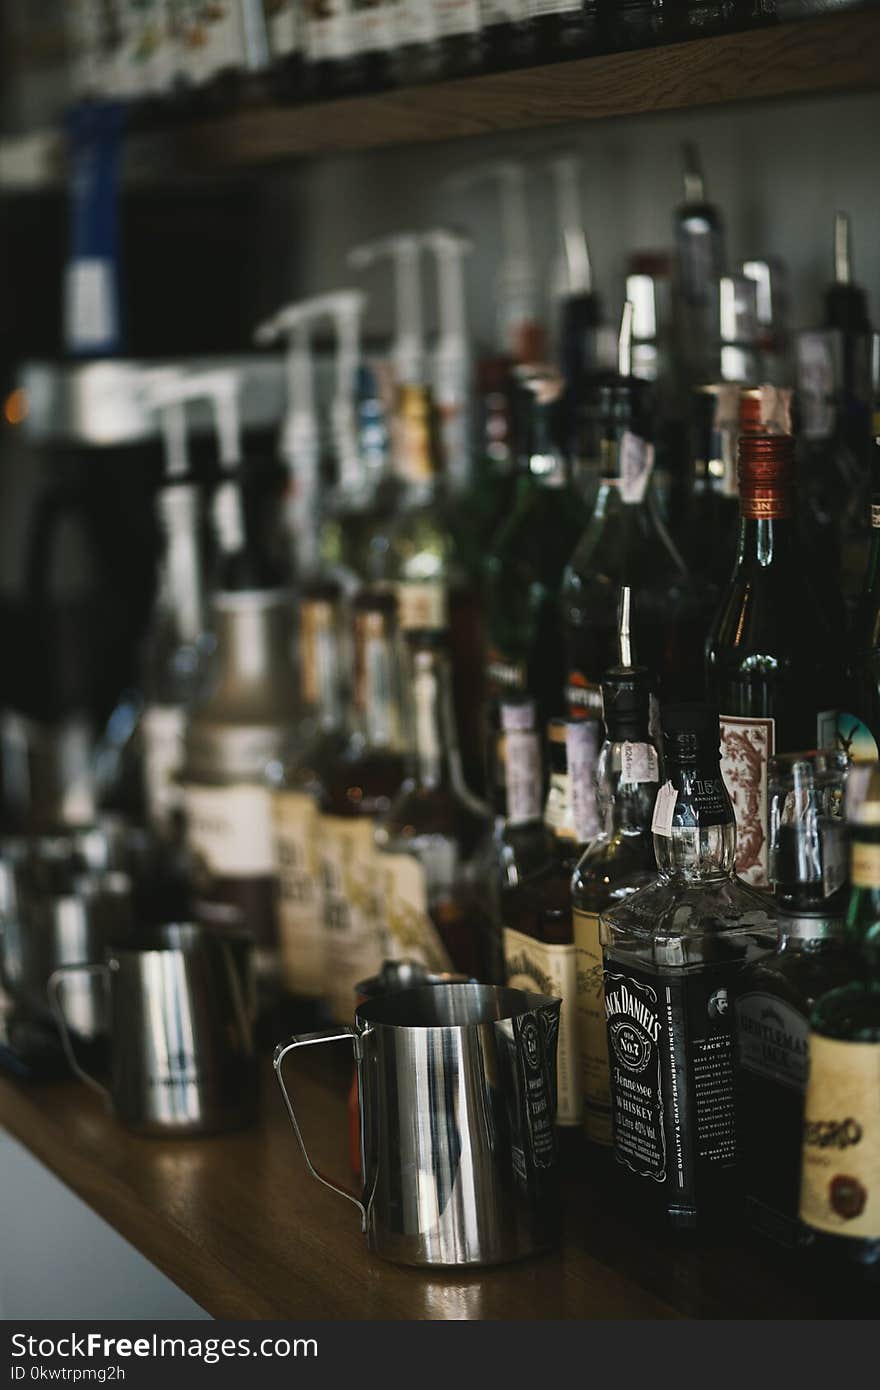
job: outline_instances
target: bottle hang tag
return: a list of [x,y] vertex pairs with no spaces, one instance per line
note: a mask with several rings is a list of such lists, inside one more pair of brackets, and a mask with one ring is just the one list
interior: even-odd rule
[[655,803],[652,822],[652,832],[667,838],[672,838],[672,823],[678,796],[677,788],[668,780],[659,790]]
[[624,782],[637,784],[655,782],[659,781],[659,770],[657,752],[650,744],[624,741],[621,745],[621,778]]
[[618,460],[621,497],[625,503],[634,504],[640,503],[644,498],[654,464],[655,451],[654,446],[630,431],[624,431],[619,444]]

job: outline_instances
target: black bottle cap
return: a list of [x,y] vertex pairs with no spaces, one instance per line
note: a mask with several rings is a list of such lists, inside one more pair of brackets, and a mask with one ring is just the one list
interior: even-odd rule
[[717,708],[707,703],[699,702],[683,702],[661,706],[661,720],[665,755],[668,761],[679,763],[695,763],[702,758],[718,761],[720,744],[720,720]]
[[609,669],[604,675],[601,683],[604,717],[609,737],[613,742],[631,739],[635,741],[643,740],[647,734],[649,724],[651,683],[649,670],[640,666],[620,666]]

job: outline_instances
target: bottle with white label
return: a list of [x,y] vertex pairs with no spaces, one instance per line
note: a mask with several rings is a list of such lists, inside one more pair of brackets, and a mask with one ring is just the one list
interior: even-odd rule
[[302,1008],[302,1015],[317,1015],[327,980],[320,822],[318,800],[328,773],[345,749],[347,738],[343,709],[344,677],[342,654],[342,596],[338,585],[313,581],[299,603],[300,717],[282,756],[269,763],[266,773],[272,790],[272,808],[279,886],[278,913],[281,977],[285,989]]
[[272,91],[279,101],[298,102],[304,98],[304,12],[300,0],[264,0],[271,67]]
[[799,545],[794,517],[794,441],[789,434],[742,434],[739,443],[740,531],[736,566],[713,623],[706,650],[708,689],[721,712],[723,772],[737,816],[737,870],[752,885],[765,888],[769,881],[768,764],[773,754],[835,746],[836,716],[843,679],[842,633],[833,631],[827,588],[820,592],[812,581],[810,561]]
[[809,1049],[810,1063],[804,1114],[800,1217],[814,1236],[814,1255],[832,1273],[853,1272],[873,1286],[880,1280],[880,771],[875,764],[852,830],[851,889],[843,938],[849,955],[846,979],[817,1000],[810,1018]]
[[[575,866],[571,884],[572,931],[575,951],[577,1024],[579,1037],[583,1117],[586,1136],[591,1143],[608,1148],[612,1142],[611,1101],[599,913],[654,880],[657,871],[650,823],[659,783],[659,754],[649,730],[651,697],[649,677],[645,669],[629,666],[606,671],[601,687],[606,735],[595,769],[597,824]],[[588,808],[590,787],[576,786],[575,806],[586,795]],[[594,721],[579,721],[584,731],[594,726]]]
[[728,1221],[734,1212],[738,1181],[734,1089],[734,1039],[732,998],[743,969],[776,945],[773,901],[742,883],[735,874],[736,824],[720,769],[718,712],[705,704],[663,706],[665,781],[658,792],[652,822],[658,879],[600,914],[614,1151],[633,1203],[674,1229],[691,1229]]
[[374,837],[375,819],[387,813],[405,778],[406,765],[395,597],[389,593],[364,590],[353,598],[354,650],[352,729],[341,755],[331,762],[319,790],[321,848],[326,946],[326,1001],[333,1018],[342,1024],[351,1022],[356,1001],[355,986],[378,971],[384,958],[385,938]]
[[[594,779],[598,742],[598,724],[554,719],[548,729],[550,781],[543,821],[553,841],[553,856],[543,871],[532,877],[510,905],[504,923],[504,949],[507,981],[511,986],[561,998],[557,1080],[557,1124],[579,1139],[583,1110],[577,994],[577,960],[572,917],[572,875],[584,845],[597,832],[594,803],[579,794]],[[582,816],[585,804],[589,815]]]
[[327,99],[357,91],[360,80],[360,68],[357,61],[358,45],[358,23],[354,0],[304,0],[304,45],[306,66],[305,79],[306,93],[313,99]]
[[385,934],[384,957],[418,960],[431,971],[455,971],[488,983],[499,983],[489,927],[489,903],[477,866],[491,831],[490,811],[470,794],[464,782],[453,711],[447,639],[444,634],[428,630],[407,633],[414,742],[407,781],[376,829],[377,864]]
[[281,756],[297,713],[298,693],[294,657],[292,600],[264,548],[252,533],[251,516],[245,512],[242,495],[242,467],[237,402],[237,375],[221,371],[204,375],[217,392],[222,474],[213,499],[212,521],[218,558],[218,586],[212,601],[214,649],[201,693],[189,714],[181,779],[188,845],[197,865],[203,916],[226,919],[235,911],[257,940],[257,964],[268,987],[278,977],[278,943],[276,914],[277,872],[270,794],[266,779],[266,765]]
[[652,414],[644,383],[632,375],[632,305],[627,301],[620,323],[618,374],[600,386],[599,414],[602,436],[600,451],[601,480],[594,511],[566,566],[562,581],[561,604],[566,653],[565,699],[570,718],[601,718],[601,676],[616,661],[617,605],[621,586],[632,588],[632,636],[641,661],[647,666],[664,697],[702,689],[704,639],[713,599],[712,590],[691,575],[663,523],[651,487],[654,458]]

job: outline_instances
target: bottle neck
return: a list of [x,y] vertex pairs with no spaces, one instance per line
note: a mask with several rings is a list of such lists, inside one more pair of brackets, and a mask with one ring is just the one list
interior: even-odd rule
[[341,728],[343,723],[342,696],[342,668],[339,629],[339,615],[336,605],[331,599],[306,599],[300,605],[300,695],[302,710],[306,716],[317,719],[321,727],[328,732]]
[[741,516],[738,552],[738,566],[742,569],[754,570],[781,569],[793,563],[797,543],[794,520],[788,516],[758,518],[751,516]]
[[855,826],[851,850],[851,892],[845,923],[845,940],[849,949],[863,959],[872,975],[880,975],[880,825]]
[[198,488],[191,484],[179,484],[164,488],[157,498],[159,524],[163,540],[156,605],[158,620],[166,630],[172,633],[174,643],[179,646],[196,645],[204,633],[206,624],[205,601],[199,530]]
[[368,611],[357,614],[355,633],[355,674],[354,709],[356,728],[367,748],[378,751],[399,752],[403,746],[398,663],[392,635],[385,614]]
[[656,747],[645,729],[638,730],[631,738],[619,737],[619,730],[609,729],[610,735],[600,750],[597,772],[597,805],[603,833],[608,839],[617,834],[642,834],[650,830],[653,810],[659,785],[659,759]]
[[706,881],[735,877],[736,829],[733,808],[721,774],[719,759],[715,757],[692,764],[669,763],[667,770],[668,781],[658,794],[652,823],[656,861],[661,878]]
[[413,653],[412,684],[414,731],[414,768],[417,785],[429,789],[447,787],[458,790],[462,787],[462,776],[457,734],[452,705],[449,663],[445,654],[437,650],[419,649]]
[[221,683],[243,690],[282,688],[289,678],[292,661],[292,640],[289,597],[283,589],[217,595],[214,600],[214,619],[216,642],[215,658]]

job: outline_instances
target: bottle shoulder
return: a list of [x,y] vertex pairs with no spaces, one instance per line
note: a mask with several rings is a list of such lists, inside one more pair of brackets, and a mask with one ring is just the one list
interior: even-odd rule
[[720,950],[727,953],[724,943],[729,941],[734,950],[737,937],[761,938],[764,953],[769,953],[776,945],[776,920],[773,901],[734,876],[699,881],[659,878],[602,914],[609,945],[618,946],[648,947],[660,959],[671,965],[697,963]]
[[826,993],[816,1002],[811,1015],[811,1028],[822,1035],[842,1041],[880,1043],[880,975],[875,974],[872,978],[852,979]]
[[491,833],[491,818],[488,810],[477,809],[453,788],[446,786],[433,788],[421,787],[408,780],[400,790],[377,828],[377,843],[385,847],[402,843],[411,844],[423,839],[445,839],[454,843],[465,858],[471,858],[485,842]]

